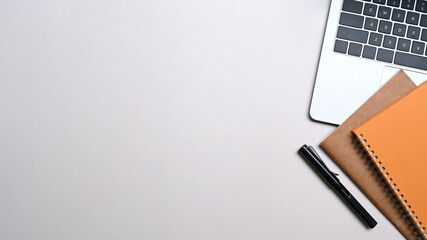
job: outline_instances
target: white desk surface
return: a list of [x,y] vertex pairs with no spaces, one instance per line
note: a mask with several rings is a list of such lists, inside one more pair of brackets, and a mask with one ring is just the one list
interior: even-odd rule
[[404,239],[399,233],[334,163],[321,152],[327,164],[341,175],[341,180],[379,222],[375,229],[369,231],[296,153],[302,143],[317,145],[334,130],[334,126],[313,122],[308,115],[309,107],[329,4],[328,0],[268,1],[238,0],[187,0],[177,1],[119,0],[97,1],[93,0],[47,1],[14,0],[0,2],[0,239],[27,240],[162,239],[214,239]]

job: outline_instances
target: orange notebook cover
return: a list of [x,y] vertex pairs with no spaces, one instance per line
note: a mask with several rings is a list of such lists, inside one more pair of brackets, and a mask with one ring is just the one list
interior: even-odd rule
[[391,105],[386,108],[352,131],[359,141],[371,162],[380,174],[381,178],[385,181],[392,194],[401,207],[415,231],[423,238],[427,238],[427,125],[427,81]]

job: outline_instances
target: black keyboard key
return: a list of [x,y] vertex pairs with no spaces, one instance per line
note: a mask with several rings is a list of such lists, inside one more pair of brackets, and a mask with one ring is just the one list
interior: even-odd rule
[[385,36],[384,38],[383,47],[391,49],[395,49],[396,47],[397,38],[392,36]]
[[405,17],[406,13],[404,10],[399,9],[395,9],[393,10],[392,19],[393,21],[404,22]]
[[420,25],[424,27],[427,27],[427,15],[423,14],[422,13],[421,18]]
[[400,36],[405,36],[406,30],[406,25],[395,23],[394,26],[393,31],[393,35]]
[[344,25],[358,28],[362,28],[363,24],[364,18],[363,16],[360,16],[343,12],[341,13],[340,22],[338,22],[342,25]]
[[427,1],[419,0],[418,0],[416,4],[416,8],[415,6],[416,11],[423,12],[423,13],[427,13]]
[[361,2],[356,1],[352,0],[344,0],[342,10],[345,11],[349,12],[358,13],[358,14],[362,13],[362,11],[363,3]]
[[348,42],[339,40],[336,40],[335,44],[334,49],[335,52],[342,53],[346,54],[347,52]]
[[415,0],[402,0],[402,2],[401,7],[405,9],[412,10],[414,9],[415,4]]
[[391,12],[391,8],[383,6],[380,6],[378,12],[377,16],[380,18],[385,19],[390,19]]
[[383,4],[387,3],[386,2],[386,0],[373,0],[374,3]]
[[420,14],[418,13],[412,12],[408,12],[407,15],[406,19],[406,23],[416,25],[418,25],[419,19]]
[[412,45],[412,47],[411,52],[414,53],[422,55],[424,54],[425,44],[421,42],[414,41]]
[[420,33],[421,29],[417,27],[411,26],[408,27],[407,36],[409,38],[418,40],[420,36]]
[[380,22],[378,31],[382,33],[385,33],[390,34],[392,29],[392,22],[387,21],[383,20],[380,21]]
[[362,57],[371,59],[375,59],[376,52],[376,48],[374,47],[369,46],[365,45],[363,51]]
[[363,43],[367,43],[368,36],[368,32],[366,31],[348,28],[347,27],[339,26],[338,29],[337,38],[347,40]]
[[396,64],[414,68],[425,70],[427,70],[427,58],[425,57],[398,52],[396,52],[396,54],[394,62]]
[[394,52],[389,50],[382,49],[378,49],[377,60],[385,62],[392,63],[394,55]]
[[369,16],[376,16],[377,9],[377,5],[366,3],[364,9],[363,14]]
[[351,55],[360,57],[362,49],[362,45],[360,44],[354,43],[350,43],[349,50],[348,49],[348,54]]
[[426,41],[427,41],[427,29],[423,29],[422,31],[421,40]]
[[400,38],[398,41],[397,49],[401,51],[404,51],[409,52],[410,46],[410,40]]
[[371,32],[370,34],[369,43],[370,45],[381,46],[383,36],[380,34]]
[[369,30],[376,31],[378,26],[378,20],[376,19],[370,18],[366,18],[364,28]]
[[399,7],[400,3],[400,0],[388,0],[387,3],[388,7],[389,6]]

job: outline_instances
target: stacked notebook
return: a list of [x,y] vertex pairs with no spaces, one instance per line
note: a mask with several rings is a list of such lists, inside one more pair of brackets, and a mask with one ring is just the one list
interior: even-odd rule
[[385,215],[400,231],[407,239],[423,239],[427,237],[427,112],[427,82],[418,87],[401,71],[373,96],[331,135],[324,141],[321,145]]

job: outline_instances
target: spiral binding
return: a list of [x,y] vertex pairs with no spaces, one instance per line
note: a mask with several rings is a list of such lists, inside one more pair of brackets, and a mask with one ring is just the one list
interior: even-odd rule
[[365,135],[361,134],[356,137],[355,141],[360,149],[368,160],[371,166],[376,172],[383,183],[389,191],[392,199],[399,206],[402,217],[406,218],[407,222],[414,231],[418,238],[418,239],[427,240],[427,233],[426,228],[412,209],[412,207],[406,199],[405,200],[404,194],[398,187],[397,183],[395,183],[393,178],[391,177],[391,173],[388,172],[386,167],[375,153],[374,149],[368,142],[364,136]]

